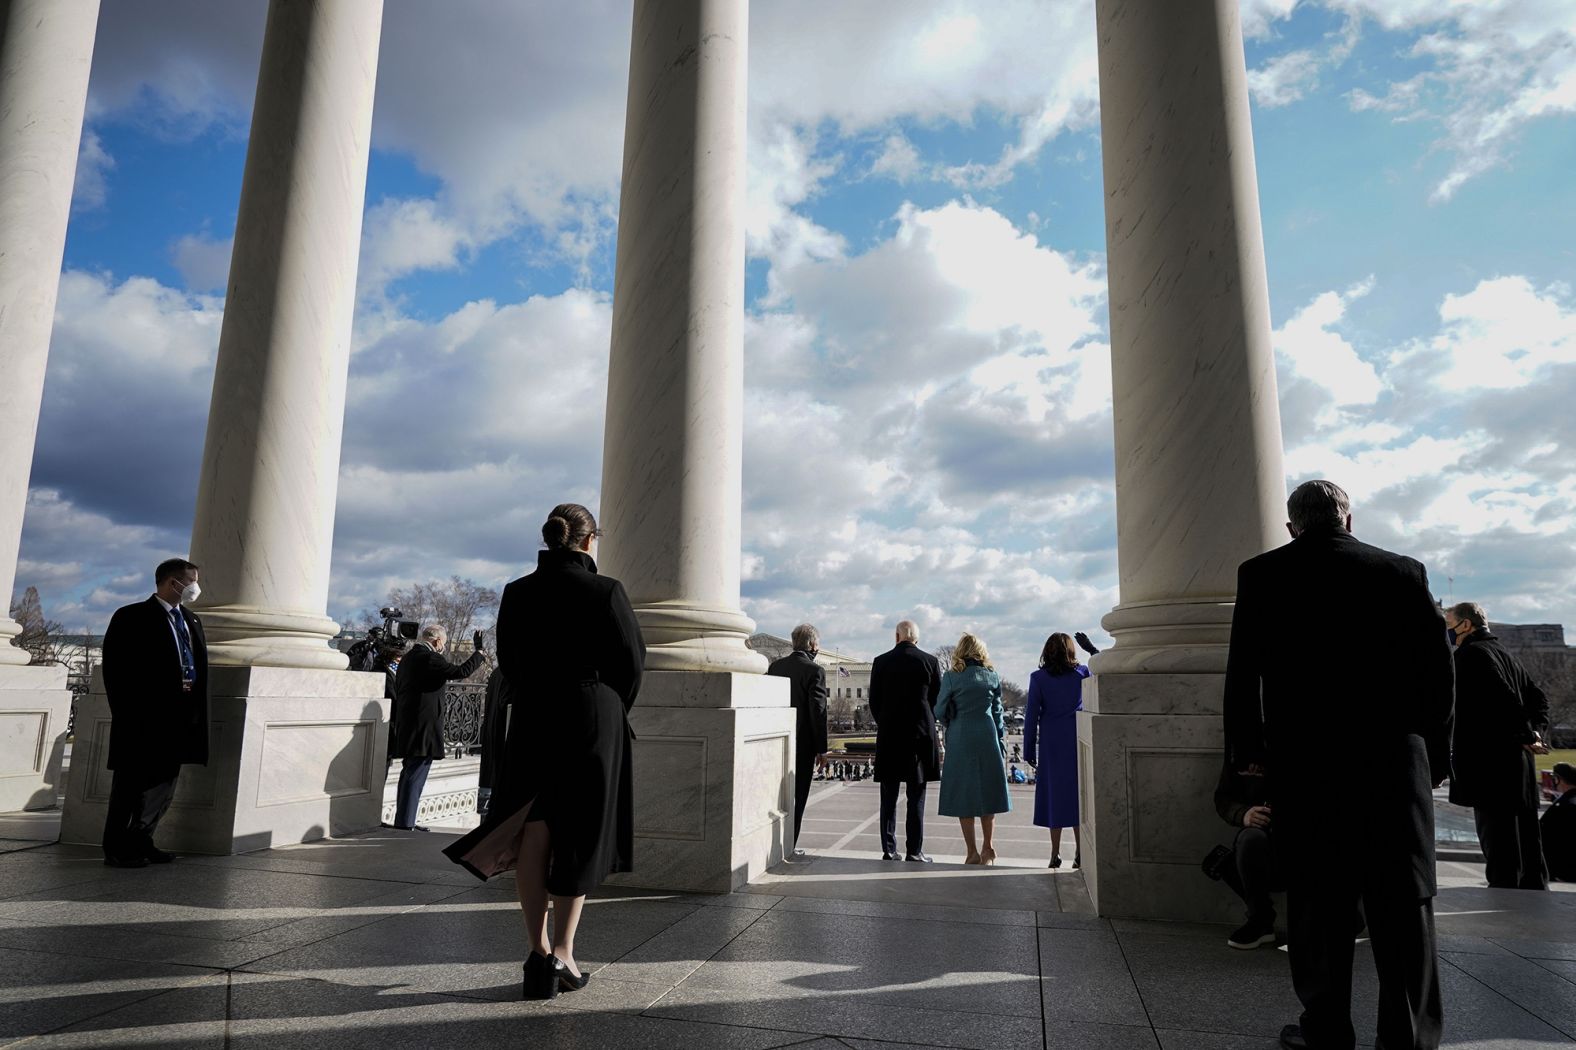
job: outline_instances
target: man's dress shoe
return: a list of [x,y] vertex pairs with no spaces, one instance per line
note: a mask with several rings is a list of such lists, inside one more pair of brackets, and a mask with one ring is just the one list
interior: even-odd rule
[[922,852],[908,853],[904,859],[909,862],[929,863],[932,862],[932,858]]

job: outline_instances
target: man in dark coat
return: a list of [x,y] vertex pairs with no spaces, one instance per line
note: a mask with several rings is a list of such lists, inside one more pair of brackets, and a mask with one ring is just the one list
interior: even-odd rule
[[766,674],[790,679],[790,700],[796,712],[794,840],[794,855],[802,856],[804,851],[796,847],[815,769],[823,764],[828,747],[827,714],[828,693],[824,668],[814,661],[818,651],[818,632],[812,624],[801,624],[792,631],[793,651],[770,665]]
[[918,631],[914,621],[904,620],[896,626],[896,646],[873,660],[869,694],[870,713],[877,725],[874,779],[881,785],[880,829],[884,860],[897,860],[895,821],[898,790],[903,785],[907,803],[905,855],[907,861],[929,862],[922,849],[926,784],[941,777],[934,707],[940,690],[940,670],[935,658],[917,647]]
[[1533,755],[1548,753],[1541,736],[1548,728],[1549,702],[1521,665],[1489,629],[1483,608],[1469,601],[1453,606],[1444,616],[1455,650],[1457,717],[1453,742],[1450,802],[1472,808],[1490,887],[1547,890],[1548,877],[1540,841],[1538,814],[1540,800]]
[[201,620],[185,606],[200,595],[198,566],[184,559],[169,559],[155,569],[156,592],[145,601],[119,608],[112,616],[103,641],[103,680],[112,715],[108,767],[114,772],[102,842],[106,866],[141,867],[174,859],[153,845],[153,834],[172,801],[182,763],[207,764],[210,726],[207,648]]
[[1542,816],[1540,828],[1545,857],[1551,878],[1568,882],[1576,882],[1576,767],[1561,761],[1553,766],[1555,799]]
[[[1224,713],[1227,758],[1239,772],[1263,771],[1273,810],[1277,852],[1288,875],[1289,951],[1294,987],[1304,1007],[1301,1023],[1282,1030],[1282,1045],[1348,1050],[1356,1044],[1350,1006],[1354,944],[1351,925],[1360,902],[1366,911],[1380,985],[1376,1042],[1390,1050],[1438,1047],[1443,1027],[1431,898],[1436,894],[1432,789],[1448,776],[1454,678],[1443,621],[1420,563],[1360,542],[1352,534],[1347,493],[1326,480],[1301,485],[1288,501],[1292,542],[1241,564],[1225,682]],[[1366,621],[1383,625],[1384,644],[1359,644],[1331,629],[1358,608]]]
[[446,756],[443,739],[443,700],[447,682],[469,676],[481,665],[485,657],[482,631],[473,635],[475,651],[463,664],[452,664],[441,655],[447,640],[446,630],[439,624],[423,626],[419,641],[400,661],[395,680],[395,696],[392,707],[389,756],[403,759],[397,790],[394,827],[401,830],[428,830],[415,825],[417,809],[432,761]]

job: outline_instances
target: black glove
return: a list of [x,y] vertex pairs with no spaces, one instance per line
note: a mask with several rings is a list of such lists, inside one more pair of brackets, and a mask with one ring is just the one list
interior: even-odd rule
[[1077,632],[1074,637],[1080,648],[1090,655],[1096,655],[1099,651],[1092,643],[1087,634],[1081,632]]
[[484,632],[476,630],[473,634],[473,646],[475,652],[480,653],[484,651]]

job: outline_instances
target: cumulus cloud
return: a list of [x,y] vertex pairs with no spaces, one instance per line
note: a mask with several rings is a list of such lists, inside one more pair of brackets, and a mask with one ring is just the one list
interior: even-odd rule
[[228,280],[233,238],[218,240],[202,233],[184,235],[177,239],[171,250],[171,260],[181,274],[187,289],[193,292],[223,291]]
[[108,174],[115,166],[114,159],[105,147],[99,135],[90,128],[84,130],[79,148],[72,198],[72,210],[76,212],[97,210],[104,206],[108,197]]

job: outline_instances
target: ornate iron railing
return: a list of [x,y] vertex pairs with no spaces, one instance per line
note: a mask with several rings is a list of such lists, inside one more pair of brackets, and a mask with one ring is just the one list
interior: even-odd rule
[[445,750],[451,757],[461,757],[480,753],[482,746],[482,733],[485,702],[485,684],[453,683],[446,687],[443,704],[443,738]]

